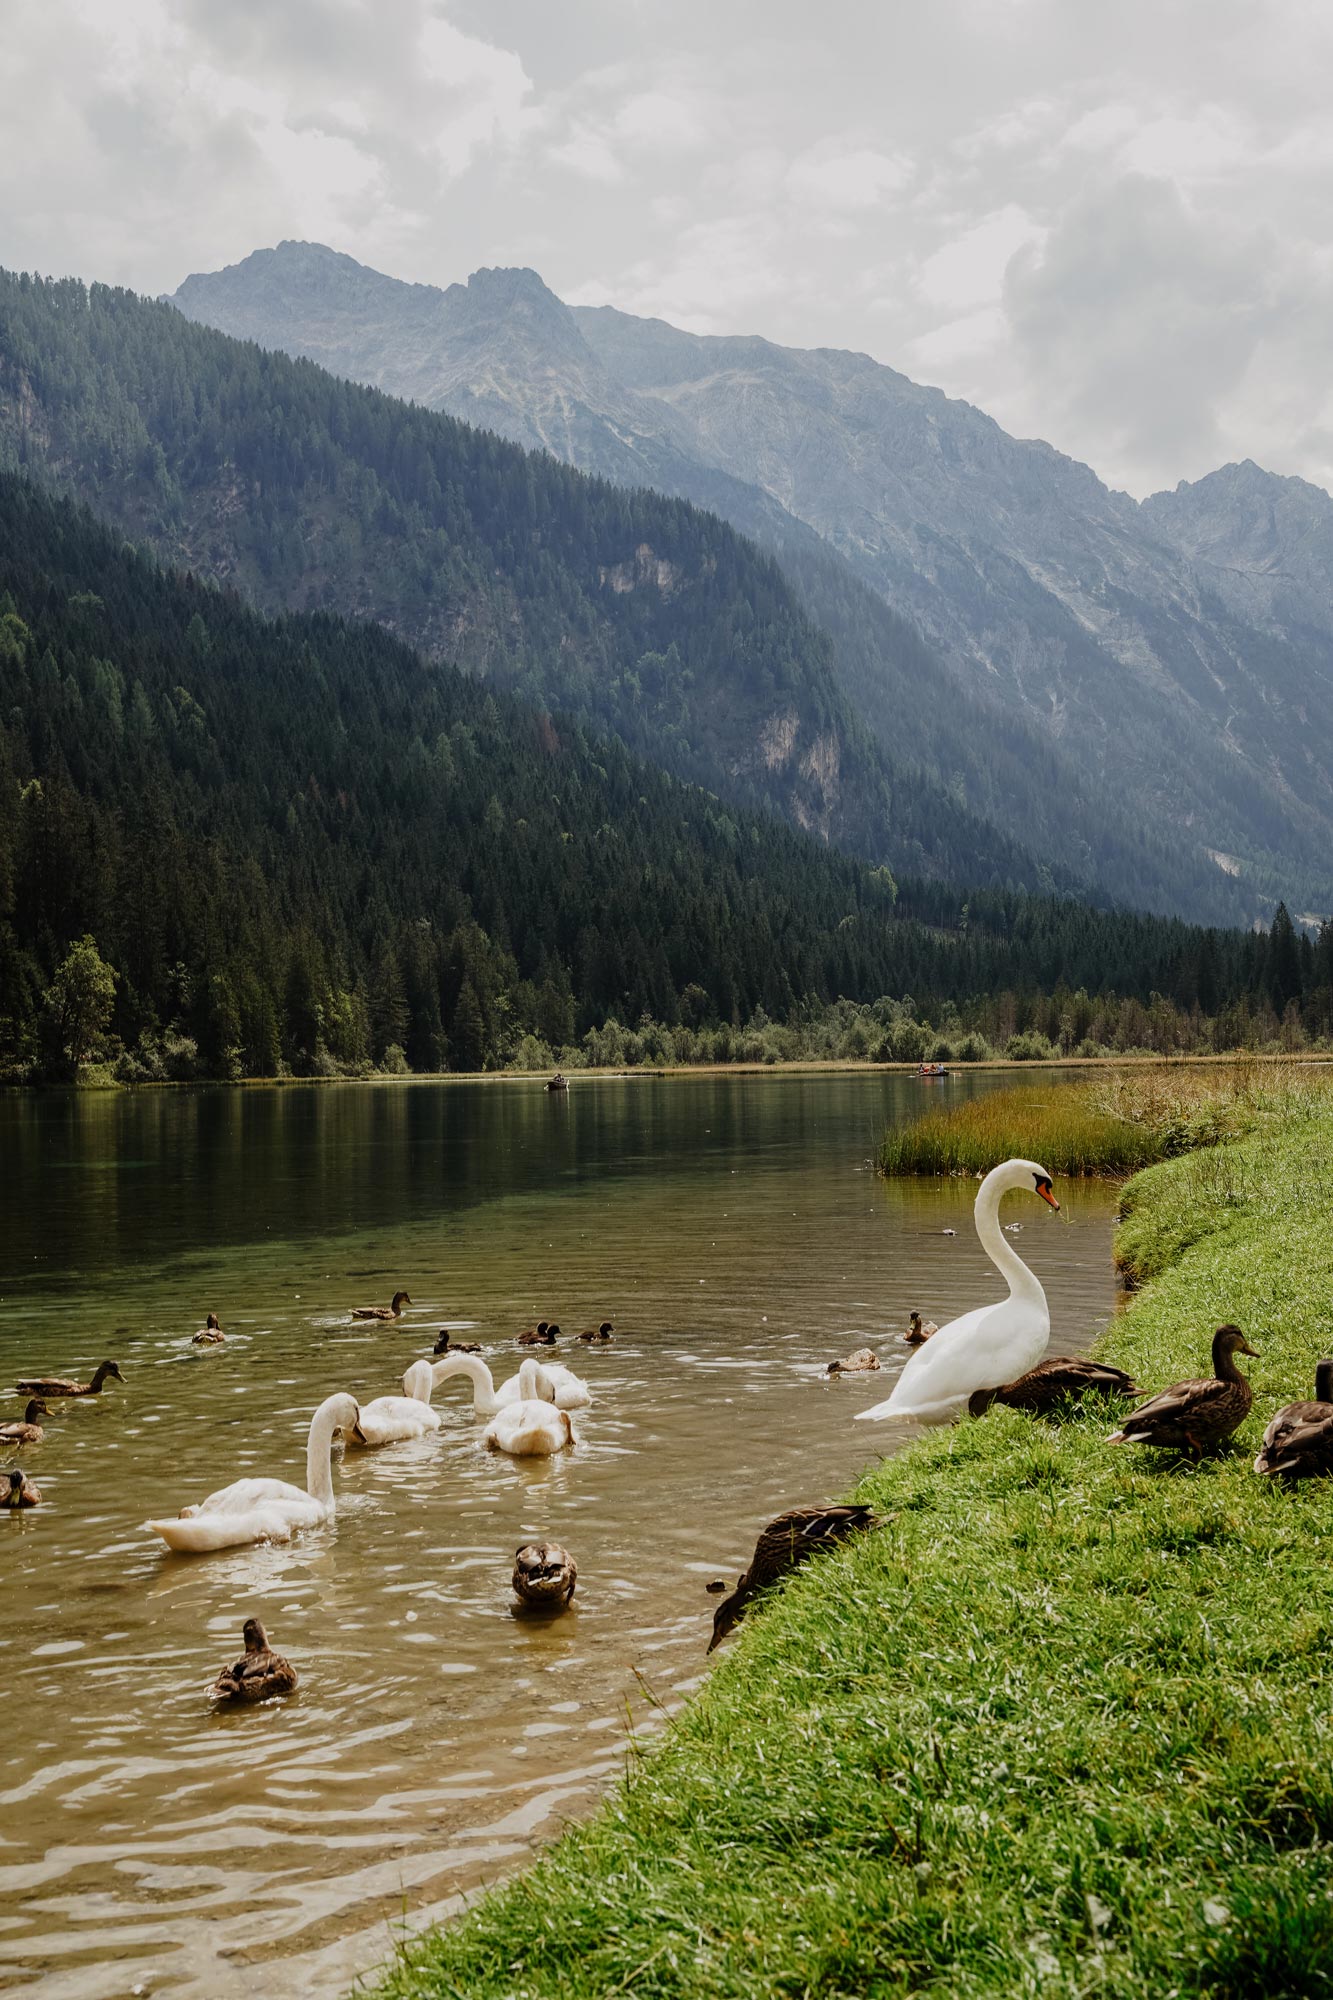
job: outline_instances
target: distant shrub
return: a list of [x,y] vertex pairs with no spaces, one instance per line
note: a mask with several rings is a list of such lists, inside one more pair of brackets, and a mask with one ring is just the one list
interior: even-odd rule
[[1043,1036],[1033,1032],[1011,1035],[1005,1045],[1004,1054],[1006,1059],[1013,1061],[1049,1060],[1057,1056],[1058,1052],[1052,1043]]

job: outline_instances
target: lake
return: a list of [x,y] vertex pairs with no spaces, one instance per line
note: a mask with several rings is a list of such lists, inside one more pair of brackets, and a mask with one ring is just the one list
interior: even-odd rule
[[[45,1503],[0,1522],[0,1990],[91,2000],[138,1991],[183,2000],[335,1995],[391,1953],[396,1936],[456,1910],[464,1894],[522,1864],[621,1769],[627,1726],[649,1727],[699,1685],[715,1601],[703,1586],[744,1568],[759,1526],[786,1506],[841,1496],[902,1428],[852,1424],[852,1413],[889,1393],[912,1307],[940,1321],[1001,1293],[971,1230],[971,1183],[880,1183],[870,1164],[881,1131],[943,1093],[981,1092],[1010,1080],[858,1072],[579,1079],[564,1098],[523,1080],[0,1097],[6,1189],[0,1271],[0,1405],[20,1417],[19,1375],[88,1373],[107,1355],[126,1376],[97,1399],[53,1404],[43,1443],[20,1454]],[[572,1453],[524,1463],[486,1452],[463,1382],[436,1392],[443,1428],[424,1440],[335,1457],[336,1522],[282,1545],[191,1557],[170,1555],[141,1525],[250,1472],[302,1482],[310,1411],[329,1393],[389,1394],[446,1321],[472,1322],[499,1379],[518,1366],[514,1332],[541,1316],[562,1324],[561,1354],[595,1392]],[[1062,1218],[1014,1197],[1005,1208],[1051,1302],[1055,1350],[1082,1351],[1114,1312],[1109,1188],[1061,1182]],[[207,1692],[255,1613],[302,1675],[298,1694],[266,1707],[215,1714]],[[542,1534],[568,1544],[580,1565],[574,1607],[552,1623],[517,1614],[508,1581],[517,1544]],[[415,1302],[394,1325],[352,1322],[346,1312],[403,1287]],[[826,1362],[869,1343],[885,1371],[828,1382]],[[569,1336],[608,1317],[616,1342],[590,1351]],[[229,1333],[216,1350],[190,1344],[211,1309]]]

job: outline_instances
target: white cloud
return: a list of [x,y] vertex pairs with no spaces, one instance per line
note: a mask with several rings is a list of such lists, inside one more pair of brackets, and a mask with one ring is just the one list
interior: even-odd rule
[[900,153],[888,154],[865,145],[845,150],[827,142],[804,153],[791,162],[786,177],[786,192],[799,203],[842,210],[863,210],[877,207],[909,185],[913,171],[911,161]]
[[418,36],[418,55],[424,74],[440,87],[436,129],[430,146],[450,174],[461,174],[483,148],[516,143],[523,136],[528,117],[532,84],[517,54],[465,34],[440,15],[423,21]]
[[927,257],[920,267],[918,282],[922,296],[934,305],[958,309],[999,299],[1007,266],[1018,251],[1042,242],[1046,232],[1020,206],[1010,204],[986,217]]

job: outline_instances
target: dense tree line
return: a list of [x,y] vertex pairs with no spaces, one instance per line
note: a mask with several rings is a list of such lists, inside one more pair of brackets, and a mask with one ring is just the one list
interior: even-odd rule
[[776,564],[713,514],[659,494],[616,487],[458,422],[188,321],[171,306],[110,287],[0,273],[0,464],[79,498],[169,563],[236,589],[265,611],[322,609],[378,621],[424,654],[618,737],[633,751],[744,806],[776,809],[866,858],[965,880],[1070,888],[1079,876],[1003,835],[932,778],[898,769],[857,718],[831,672],[831,644],[805,613]]
[[103,1049],[131,1075],[330,1073],[369,1066],[472,1069],[511,1060],[524,1044],[561,1051],[618,1023],[725,1039],[756,1018],[797,1025],[837,1004],[913,997],[918,1014],[987,1006],[995,995],[1092,994],[1150,1007],[1155,994],[1206,1015],[1268,995],[1276,1007],[1329,1011],[1328,953],[1279,923],[1270,939],[991,889],[969,895],[848,860],[778,821],[739,811],[634,757],[621,743],[428,663],[377,627],[310,613],[262,620],[235,596],[161,569],[78,511],[13,476],[0,476],[0,1070],[10,1076],[58,1074]]

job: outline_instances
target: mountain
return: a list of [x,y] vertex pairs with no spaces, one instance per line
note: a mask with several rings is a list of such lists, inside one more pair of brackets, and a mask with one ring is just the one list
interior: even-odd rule
[[[557,1048],[610,1017],[714,1031],[710,1053],[728,1053],[729,1027],[761,1007],[780,1020],[834,999],[911,994],[925,1002],[1079,985],[1138,999],[1167,992],[1185,1007],[1258,989],[1268,940],[1047,900],[918,884],[898,899],[889,871],[857,863],[773,819],[734,811],[580,726],[428,662],[379,627],[306,612],[263,619],[232,594],[165,570],[79,509],[15,475],[0,475],[0,1075],[10,1077],[91,1052],[109,1009],[125,1075],[332,1073],[373,1061],[471,1070],[509,1057],[532,1035]],[[1082,996],[1070,1012],[1106,1012]]]
[[1067,887],[1076,873],[1024,849],[873,740],[832,675],[829,640],[810,622],[775,564],[719,519],[683,502],[598,481],[476,429],[192,323],[171,307],[108,288],[0,274],[0,461],[80,498],[173,564],[239,589],[263,610],[324,609],[375,620],[426,654],[615,733],[631,748],[740,805],[767,808],[876,862],[959,880]]
[[[1065,854],[1077,872],[1156,905],[1266,912],[1285,891],[1321,911],[1333,905],[1333,779],[1327,725],[1333,718],[1333,605],[1308,542],[1327,548],[1308,516],[1333,503],[1310,487],[1271,505],[1266,581],[1244,580],[1191,539],[1190,507],[1170,495],[1139,505],[1045,443],[1012,439],[984,414],[857,353],[788,350],[757,337],[703,337],[605,308],[564,309],[533,272],[482,272],[444,291],[399,284],[318,246],[284,244],[222,272],[189,278],[174,297],[183,312],[465,416],[604,475],[703,500],[772,547],[831,639],[840,681],[881,742],[1020,841]],[[870,595],[902,616],[876,622]],[[1264,505],[1251,494],[1252,535]]]

